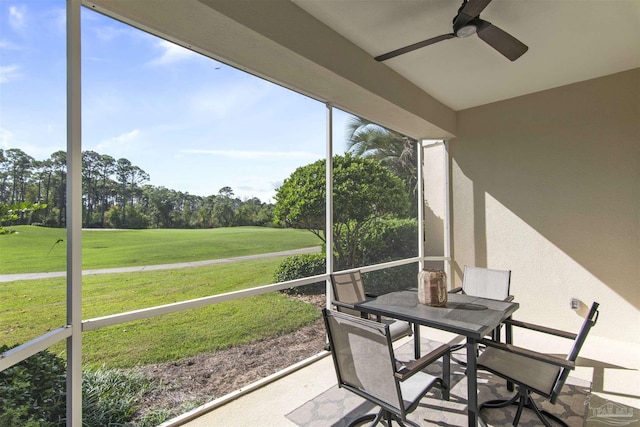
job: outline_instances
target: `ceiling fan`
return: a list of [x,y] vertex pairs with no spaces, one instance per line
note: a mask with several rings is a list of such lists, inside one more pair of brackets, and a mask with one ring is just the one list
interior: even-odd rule
[[395,57],[447,39],[456,38],[462,38],[477,34],[479,38],[488,44],[511,61],[515,61],[527,51],[528,47],[514,37],[487,21],[480,19],[479,15],[487,6],[492,0],[464,0],[453,20],[453,33],[438,36],[397,49],[374,58],[377,61],[384,61]]

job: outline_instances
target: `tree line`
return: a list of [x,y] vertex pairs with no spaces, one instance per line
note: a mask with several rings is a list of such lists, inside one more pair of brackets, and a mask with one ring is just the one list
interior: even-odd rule
[[[148,184],[151,176],[126,158],[115,159],[111,156],[93,151],[82,151],[83,226],[89,228],[207,228],[252,225],[273,226],[273,204],[261,202],[257,197],[242,200],[236,197],[230,187],[222,187],[217,194],[204,197]],[[41,205],[45,207],[16,219],[15,224],[37,224],[53,227],[66,227],[66,152],[61,150],[53,153],[46,160],[37,160],[18,148],[0,149],[0,205],[12,207],[25,203]]]
[[[148,184],[151,176],[126,158],[115,159],[111,156],[93,151],[82,151],[83,226],[89,228],[207,228],[249,225],[274,226],[274,204],[261,202],[257,197],[243,200],[236,197],[230,187],[222,187],[217,194],[204,197]],[[47,160],[36,160],[18,148],[0,149],[0,206],[14,212],[31,212],[27,214],[21,213],[16,221],[21,224],[34,222],[51,227],[66,227],[66,151],[55,151]],[[417,208],[416,175],[417,141],[358,117],[352,117],[347,126],[347,151],[356,157],[376,160],[403,182],[403,191],[410,195],[409,217],[415,217]],[[34,210],[21,208],[25,203],[40,205]],[[296,195],[306,201],[312,195],[302,192]]]

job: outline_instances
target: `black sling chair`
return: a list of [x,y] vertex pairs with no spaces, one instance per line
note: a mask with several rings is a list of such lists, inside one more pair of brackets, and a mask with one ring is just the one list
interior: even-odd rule
[[524,408],[532,409],[545,426],[552,427],[547,418],[567,427],[567,424],[554,415],[537,407],[532,397],[532,393],[545,397],[554,405],[566,381],[571,370],[575,369],[575,362],[590,329],[597,323],[599,303],[594,302],[578,334],[563,331],[513,320],[504,321],[508,328],[514,326],[524,328],[573,340],[574,344],[566,359],[518,347],[489,340],[480,341],[487,346],[478,359],[478,368],[484,369],[517,385],[518,391],[511,399],[489,401],[482,404],[480,410],[484,408],[500,408],[513,404],[518,406],[512,426],[517,426]]

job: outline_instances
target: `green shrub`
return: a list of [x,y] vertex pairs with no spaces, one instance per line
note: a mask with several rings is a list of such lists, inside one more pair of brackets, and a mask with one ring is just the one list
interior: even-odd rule
[[[61,427],[65,425],[66,409],[66,368],[64,359],[47,351],[42,351],[0,373],[0,427],[24,426],[29,427]],[[83,427],[104,427],[128,425],[133,417],[137,399],[149,388],[149,382],[140,374],[105,369],[83,372]],[[0,352],[8,351],[10,347],[2,345]]]
[[394,260],[412,257],[418,255],[417,232],[417,219],[400,219],[389,217],[380,217],[366,224],[361,233],[362,237],[359,241],[358,249],[361,259],[361,265],[374,264]]
[[401,266],[382,270],[369,272],[363,274],[363,280],[366,285],[367,292],[376,295],[380,295],[399,290],[417,287],[417,278],[418,270],[416,264],[409,264]]
[[170,419],[190,411],[202,405],[204,403],[197,400],[189,400],[176,407],[168,408],[154,409],[149,411],[140,417],[136,418],[135,423],[135,427],[155,427]]
[[149,383],[141,374],[133,373],[126,373],[113,369],[100,369],[92,371],[86,371],[83,375],[83,427],[122,426],[132,420],[135,411],[137,399],[147,390]]
[[341,269],[345,269],[363,265],[376,264],[383,262],[412,257],[418,255],[418,243],[416,237],[418,230],[418,222],[414,219],[401,219],[384,216],[368,222],[360,229],[355,252],[354,265],[346,265],[343,260],[335,260]]
[[[388,216],[384,216],[366,223],[359,232],[360,236],[357,244],[356,257],[352,262],[342,259],[336,259],[336,270],[342,270],[417,256],[417,219],[399,219]],[[417,271],[414,265],[399,267],[369,273],[364,277],[368,292],[380,294],[410,287],[415,287]],[[296,255],[285,259],[280,265],[275,273],[274,280],[279,282],[297,279],[322,274],[326,271],[325,262],[325,254]],[[307,286],[290,288],[284,292],[298,294],[319,294],[325,292],[325,282],[319,282]],[[346,248],[338,253],[354,253]]]
[[[322,253],[308,254],[295,255],[287,258],[280,264],[275,273],[274,278],[274,282],[281,282],[298,279],[325,273],[326,271],[325,255]],[[325,282],[321,281],[316,283],[300,287],[295,287],[285,290],[286,293],[299,294],[321,294],[325,292]]]
[[165,409],[158,409],[152,410],[148,412],[143,416],[136,420],[135,427],[155,427],[170,419],[180,414],[175,414],[174,410],[163,408]]
[[[47,351],[42,351],[0,373],[0,427],[25,426],[33,426],[44,427],[63,426],[66,411],[65,396],[66,385],[65,364],[63,359]],[[0,348],[0,352],[5,352],[11,348],[3,344]]]
[[[417,240],[417,219],[400,219],[388,217],[381,217],[367,224],[359,244],[359,248],[362,255],[362,265],[374,264],[412,257],[418,255]],[[365,273],[363,276],[368,292],[374,294],[381,294],[416,286],[417,268],[414,264]]]

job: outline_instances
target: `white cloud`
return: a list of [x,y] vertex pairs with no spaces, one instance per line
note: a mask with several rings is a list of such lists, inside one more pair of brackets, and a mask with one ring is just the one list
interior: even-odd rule
[[11,141],[13,138],[13,133],[10,131],[6,129],[2,128],[0,128],[0,147],[4,148],[5,149],[11,148]]
[[[107,25],[100,23],[96,23],[91,27],[96,38],[101,41],[107,43],[112,41],[121,37],[127,37],[132,34],[132,30],[126,27],[119,26],[113,25]],[[92,19],[95,21],[96,17],[90,14],[87,14],[82,17],[88,19]]]
[[9,23],[12,28],[16,31],[22,31],[26,25],[26,21],[25,17],[27,9],[26,6],[9,6]]
[[[139,129],[134,129],[130,131],[104,140],[96,145],[94,149],[99,152],[107,153],[118,156],[125,152],[127,152],[133,144],[135,142],[139,139],[141,133]],[[120,154],[114,154],[119,152]]]
[[10,65],[6,66],[0,66],[0,84],[9,82],[16,79],[20,77],[20,71],[19,73],[20,67],[17,65]]
[[239,159],[258,159],[265,158],[296,159],[310,159],[314,160],[323,156],[321,154],[305,151],[254,151],[232,150],[215,150],[193,149],[180,150],[183,153],[188,154],[209,155],[216,156]]
[[61,35],[66,35],[66,7],[59,8],[53,9],[47,19],[51,22],[50,23],[57,33]]
[[0,40],[0,49],[13,50],[18,50],[19,48],[16,44],[10,41],[6,40]]
[[[64,149],[64,146],[58,146],[50,141],[47,141],[46,145],[39,143],[33,143],[30,139],[29,131],[17,130],[15,133],[5,128],[0,128],[0,148],[7,149],[18,148],[27,154],[39,160],[48,158],[53,152]],[[33,125],[32,129],[38,126],[37,125]]]
[[[257,80],[249,82],[238,82],[222,85],[199,88],[199,91],[193,93],[189,102],[191,112],[197,116],[206,118],[208,121],[214,119],[224,119],[230,116],[240,117],[245,116],[246,112],[270,94],[273,87],[263,81]],[[267,114],[263,110],[262,115]]]
[[188,49],[165,40],[160,40],[156,45],[162,52],[161,56],[150,62],[149,65],[164,65],[171,64],[186,60],[198,55],[194,52]]

